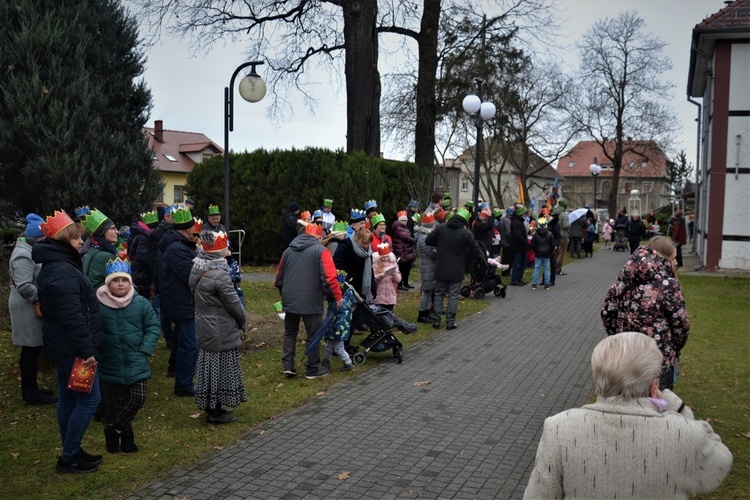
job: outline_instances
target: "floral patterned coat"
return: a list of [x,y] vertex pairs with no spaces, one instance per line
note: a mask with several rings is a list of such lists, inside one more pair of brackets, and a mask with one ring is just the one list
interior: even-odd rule
[[664,357],[662,375],[668,373],[673,367],[676,359],[687,341],[690,327],[684,298],[681,287],[667,258],[648,247],[639,247],[631,256],[618,276],[617,281],[610,287],[601,311],[602,320],[608,335],[629,331],[641,332],[655,339]]

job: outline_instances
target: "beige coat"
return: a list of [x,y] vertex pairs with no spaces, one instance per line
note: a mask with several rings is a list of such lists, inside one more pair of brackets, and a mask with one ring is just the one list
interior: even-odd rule
[[596,403],[563,412],[545,420],[543,433],[537,452],[536,461],[524,497],[526,499],[603,498],[634,499],[683,499],[712,491],[719,486],[728,473],[732,464],[732,454],[707,422],[693,419],[692,411],[686,406],[677,414],[682,402],[672,391],[664,390],[664,397],[670,403],[664,413],[659,413],[647,397],[625,401],[619,398],[599,398]]

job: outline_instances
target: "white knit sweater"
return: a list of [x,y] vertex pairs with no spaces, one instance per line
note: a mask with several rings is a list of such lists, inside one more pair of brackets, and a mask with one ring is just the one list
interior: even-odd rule
[[682,405],[682,401],[671,391],[665,390],[663,398],[670,402],[665,413],[659,413],[652,402],[646,398],[627,400],[619,398],[598,398],[596,403],[560,413],[545,420],[543,434],[538,447],[535,465],[524,495],[525,499],[560,499],[565,498],[588,499],[681,499],[712,491],[718,487],[729,472],[732,462],[732,454],[707,422],[694,420],[692,411],[684,405],[681,413],[676,412]]

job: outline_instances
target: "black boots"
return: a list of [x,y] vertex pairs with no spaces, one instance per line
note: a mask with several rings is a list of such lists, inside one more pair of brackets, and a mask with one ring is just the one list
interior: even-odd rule
[[221,407],[220,405],[216,408],[207,410],[207,422],[210,424],[227,424],[236,421],[236,417],[233,417],[226,414]]
[[127,453],[132,453],[140,451],[134,441],[134,434],[131,427],[120,432],[116,429],[114,425],[109,425],[104,429],[106,448],[109,453],[116,453],[120,451]]
[[48,405],[56,403],[57,399],[51,391],[37,388],[37,389],[28,391],[24,390],[22,392],[22,398],[26,404],[30,406],[39,405]]
[[426,309],[428,310],[420,310],[418,314],[417,322],[426,323],[432,323],[431,314],[431,309]]

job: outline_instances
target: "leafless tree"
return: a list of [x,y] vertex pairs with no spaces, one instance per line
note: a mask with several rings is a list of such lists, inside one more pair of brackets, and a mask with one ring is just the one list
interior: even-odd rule
[[594,140],[602,146],[605,157],[611,161],[614,169],[608,203],[609,208],[616,207],[619,180],[623,156],[627,153],[636,154],[645,161],[652,159],[656,149],[668,150],[676,125],[674,113],[666,103],[670,97],[673,84],[662,81],[662,74],[671,68],[671,61],[662,53],[666,43],[645,32],[646,24],[636,11],[627,11],[614,18],[606,18],[595,23],[578,43],[581,57],[578,81],[580,93],[570,93],[571,101],[569,107],[573,120]]

